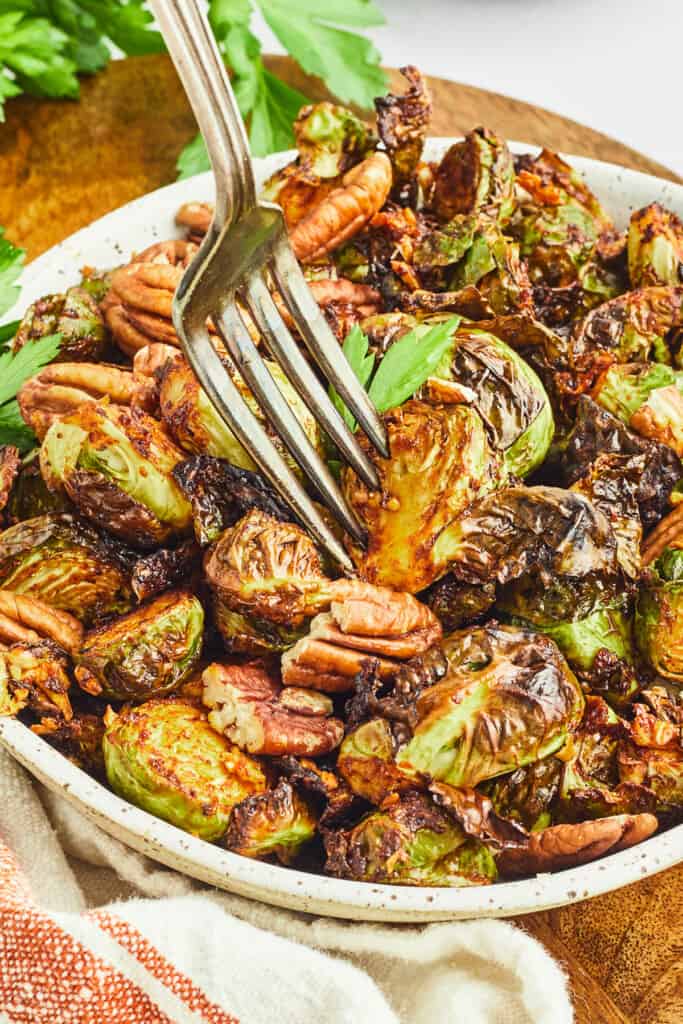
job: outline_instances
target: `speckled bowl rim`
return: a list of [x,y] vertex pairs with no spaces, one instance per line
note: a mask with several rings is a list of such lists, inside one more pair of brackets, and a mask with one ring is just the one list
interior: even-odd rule
[[[411,922],[483,917],[504,917],[538,911],[583,900],[622,887],[683,861],[683,824],[657,835],[635,847],[571,870],[488,886],[465,888],[418,888],[360,883],[306,873],[241,857],[196,838],[120,799],[16,720],[0,718],[0,743],[39,780],[74,805],[96,824],[131,847],[168,866],[223,889],[281,907],[346,919]],[[155,191],[111,213],[66,239],[29,265],[22,278],[23,290],[17,313],[37,296],[75,282],[81,265],[114,266],[132,251],[177,234],[172,218],[180,203],[196,199],[212,199],[212,176],[202,175]],[[595,160],[569,156],[571,163],[582,173],[620,225],[626,224],[630,211],[657,199],[683,216],[683,186]],[[260,181],[288,158],[289,154],[278,154],[256,163]],[[429,159],[437,159],[453,139],[430,139],[426,153]],[[512,151],[525,152],[535,147],[511,142]]]

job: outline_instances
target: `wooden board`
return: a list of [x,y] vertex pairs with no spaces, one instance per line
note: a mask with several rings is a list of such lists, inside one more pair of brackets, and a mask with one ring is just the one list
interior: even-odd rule
[[[176,155],[195,132],[193,119],[173,69],[166,57],[147,57],[118,62],[97,77],[85,82],[80,104],[21,98],[9,102],[6,124],[0,128],[0,220],[11,240],[26,247],[30,258],[118,205],[174,180]],[[611,894],[566,908],[520,918],[518,923],[535,935],[563,962],[570,978],[578,1024],[681,1024],[683,1020],[683,866]],[[676,180],[678,176],[618,142],[550,112],[500,95],[432,78],[435,112],[432,129],[434,135],[457,135],[482,122],[505,137],[614,162]],[[320,84],[305,77],[287,58],[268,58],[270,68],[315,100],[326,95]],[[399,72],[391,71],[392,84],[400,80]]]

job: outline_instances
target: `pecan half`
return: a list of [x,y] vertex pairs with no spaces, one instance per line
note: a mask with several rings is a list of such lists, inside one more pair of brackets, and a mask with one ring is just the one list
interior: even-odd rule
[[79,362],[50,364],[24,383],[18,394],[17,399],[23,419],[32,428],[39,440],[43,439],[52,422],[56,419],[73,411],[85,402],[108,397],[118,405],[130,405],[136,392],[136,383],[132,372],[111,365]]
[[647,536],[644,541],[641,550],[641,562],[643,566],[647,566],[657,559],[667,547],[674,548],[683,548],[683,504],[678,504],[669,514],[665,516]]
[[294,688],[284,688],[258,664],[231,665],[227,666],[214,663],[203,672],[203,702],[209,709],[210,725],[242,749],[252,754],[283,755],[289,754],[307,757],[314,757],[329,753],[340,744],[344,732],[343,722],[331,716],[332,702],[321,694],[304,693]]
[[596,859],[609,853],[614,853],[639,843],[654,833],[658,826],[658,819],[650,813],[617,815],[575,824],[556,825],[531,834],[526,845],[502,849],[497,861],[501,875],[515,877],[570,868]]
[[332,303],[353,307],[360,318],[372,315],[380,311],[382,303],[381,295],[377,290],[369,285],[353,282],[345,278],[333,279],[321,279],[308,282],[309,288],[317,302],[322,308]]
[[282,677],[285,684],[309,687],[330,692],[344,692],[352,689],[355,678],[370,659],[373,663],[381,679],[390,679],[395,675],[403,661],[423,653],[441,639],[441,626],[434,614],[412,596],[353,580],[339,580],[329,584],[329,593],[332,597],[330,612],[317,615],[311,622],[309,633],[282,655]]
[[296,257],[304,263],[315,261],[333,250],[359,232],[375,213],[379,211],[387,200],[392,184],[392,168],[388,156],[381,152],[375,152],[345,174],[340,188],[334,189],[304,217],[295,226],[290,233],[290,241]]
[[83,628],[80,622],[68,613],[50,606],[42,601],[6,590],[0,590],[0,642],[34,642],[44,639],[53,640],[66,651],[73,652],[80,648],[83,637]]
[[188,241],[199,242],[207,232],[212,220],[214,209],[210,203],[194,201],[181,205],[176,215],[175,221],[178,226],[188,230]]
[[101,304],[105,320],[119,348],[130,357],[151,342],[159,342],[179,346],[171,316],[173,296],[185,270],[198,250],[194,243],[181,240],[172,240],[153,245],[141,253],[129,264],[119,268],[112,274],[110,288]]

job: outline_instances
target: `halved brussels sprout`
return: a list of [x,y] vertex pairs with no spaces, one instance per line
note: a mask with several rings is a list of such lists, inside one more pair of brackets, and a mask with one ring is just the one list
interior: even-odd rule
[[69,612],[87,624],[99,617],[127,611],[134,603],[130,582],[132,560],[122,547],[102,537],[86,522],[68,514],[40,516],[20,522],[0,534],[0,588],[39,599],[56,608]]
[[33,303],[26,311],[12,343],[13,351],[18,351],[27,341],[58,333],[62,334],[58,361],[81,361],[98,362],[104,354],[107,338],[105,324],[96,302],[84,288],[76,286],[61,294],[47,295]]
[[490,883],[496,880],[497,874],[494,857],[484,844],[472,838],[426,795],[418,792],[408,792],[382,810],[375,811],[349,830],[328,831],[324,836],[327,855],[326,871],[338,877],[356,879],[371,882],[426,886],[464,886]]
[[640,288],[655,285],[674,285],[683,282],[683,225],[675,213],[664,208],[657,202],[632,213],[628,235],[628,267],[632,288]]
[[683,285],[678,286],[655,286],[643,288],[621,294],[596,307],[574,329],[571,340],[574,363],[595,361],[596,354],[607,353],[618,363],[628,363],[652,359],[668,365],[672,360],[666,338],[672,330],[683,326]]
[[[188,363],[179,356],[167,363],[162,373],[160,393],[160,404],[162,420],[177,443],[188,452],[221,457],[236,466],[253,471],[257,468],[251,457],[224,422],[201,387]],[[316,420],[276,363],[266,360],[268,368],[283,396],[292,410],[314,448],[321,450],[321,436]],[[300,473],[290,454],[273,430],[243,379],[229,360],[224,361],[225,368],[251,411],[272,439],[290,466]]]
[[75,657],[77,681],[87,692],[113,700],[144,700],[169,693],[181,686],[198,664],[202,649],[204,618],[203,608],[197,597],[187,592],[171,591],[86,635],[81,648]]
[[414,593],[423,589],[447,571],[451,555],[450,546],[442,542],[449,527],[474,499],[496,488],[505,480],[506,472],[502,460],[489,443],[484,423],[476,410],[466,405],[432,406],[417,400],[411,400],[384,415],[390,453],[389,459],[380,458],[362,434],[358,440],[375,464],[380,478],[380,491],[369,491],[352,470],[345,468],[342,473],[343,490],[368,535],[367,549],[352,548],[356,564],[370,582]]
[[525,264],[521,259],[518,244],[508,237],[494,224],[485,224],[476,231],[465,255],[455,267],[448,287],[459,291],[475,284],[483,300],[488,303],[495,315],[513,314],[525,311],[532,312],[533,306],[531,285]]
[[[392,164],[394,185],[392,191],[398,199],[412,199],[410,187],[420,160],[432,110],[431,98],[425,80],[417,68],[409,65],[400,69],[408,84],[407,91],[402,95],[389,94],[375,98],[379,136]],[[403,193],[407,188],[408,194]]]
[[506,143],[485,128],[481,127],[467,133],[463,141],[452,144],[436,169],[433,208],[441,220],[450,221],[455,215],[471,215],[505,224],[510,220],[515,206],[514,189],[514,168],[513,159]]
[[418,722],[411,740],[396,754],[397,767],[408,775],[424,775],[458,786],[472,786],[559,751],[580,720],[584,703],[581,688],[553,640],[530,631],[494,624],[455,632],[442,645],[450,666],[444,680],[424,690],[417,699]]
[[378,806],[389,796],[411,786],[411,781],[400,773],[395,762],[395,743],[389,722],[382,718],[373,718],[348,733],[339,749],[337,760],[337,770],[353,793]]
[[86,402],[73,412],[51,425],[42,443],[40,456],[43,475],[50,488],[65,491],[81,513],[102,526],[110,533],[143,549],[158,546],[173,536],[186,532],[191,524],[191,508],[172,476],[173,469],[183,458],[182,453],[168,437],[159,423],[141,410],[114,405],[104,402]]
[[573,492],[585,495],[598,510],[603,513],[610,523],[616,541],[618,562],[625,576],[633,580],[639,578],[641,566],[642,521],[638,502],[639,490],[642,485],[642,465],[640,460],[617,454],[605,453],[598,456],[588,469],[587,473],[570,487]]
[[228,850],[246,857],[259,858],[274,855],[284,864],[292,863],[305,845],[314,837],[317,829],[317,816],[314,812],[311,802],[303,798],[286,779],[281,779],[273,789],[248,797],[234,807],[224,841]]
[[266,778],[259,763],[212,729],[204,712],[193,703],[174,697],[152,700],[134,707],[124,707],[118,714],[107,712],[103,749],[108,783],[117,794],[137,806],[205,840],[216,841],[226,832],[234,806],[247,797],[266,790]]
[[613,364],[601,377],[592,392],[593,398],[604,408],[641,435],[668,445],[679,455],[683,456],[683,371],[676,371],[664,363],[649,363]]
[[323,571],[322,562],[313,542],[303,530],[294,524],[280,522],[255,508],[224,533],[207,554],[205,561],[205,575],[213,594],[216,623],[229,649],[254,653],[286,650],[303,633],[310,618],[321,610],[321,588],[329,582]]
[[639,649],[648,663],[659,675],[683,684],[683,551],[667,548],[649,569],[642,583],[637,602],[635,621],[635,634]]
[[664,687],[654,687],[643,692],[642,697],[646,703],[633,705],[634,719],[628,725],[629,738],[620,743],[617,758],[622,789],[628,786],[639,791],[643,788],[656,800],[657,811],[666,815],[673,813],[679,820],[683,803],[683,745],[681,741],[681,727],[683,723],[683,706],[680,702],[680,693],[673,699]]

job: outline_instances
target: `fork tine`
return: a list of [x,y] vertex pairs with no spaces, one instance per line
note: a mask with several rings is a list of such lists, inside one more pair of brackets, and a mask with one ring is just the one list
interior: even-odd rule
[[325,464],[313,447],[296,417],[268,370],[249,333],[235,304],[230,301],[216,317],[216,325],[237,367],[249,386],[261,408],[307,477],[313,482],[323,501],[347,531],[361,544],[366,540],[363,529],[348,505]]
[[250,454],[259,468],[301,522],[305,524],[313,536],[346,571],[353,571],[353,565],[343,546],[334,535],[298,479],[288,466],[246,404],[224,368],[202,321],[191,324],[185,309],[185,302],[174,302],[173,313],[174,324],[188,359],[198,379],[215,408]]
[[289,245],[287,238],[283,235],[273,247],[272,271],[279,290],[310,352],[326,377],[333,385],[374,446],[385,459],[389,457],[385,429],[371,401],[350,367],[320,308],[311,294],[300,266]]
[[255,273],[246,280],[243,295],[250,312],[272,355],[277,361],[316,419],[336,445],[344,458],[371,490],[379,490],[379,480],[375,468],[358,443],[329,397],[290,333],[262,277]]

